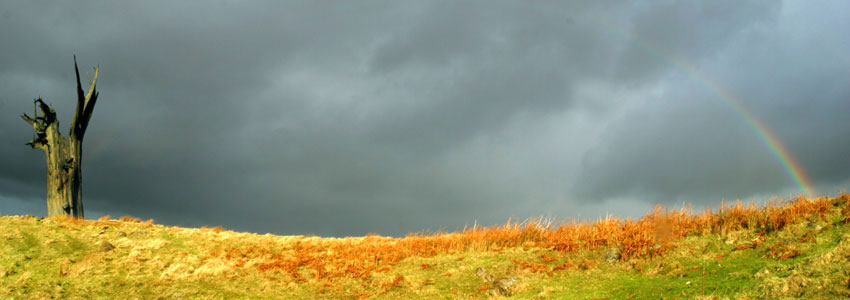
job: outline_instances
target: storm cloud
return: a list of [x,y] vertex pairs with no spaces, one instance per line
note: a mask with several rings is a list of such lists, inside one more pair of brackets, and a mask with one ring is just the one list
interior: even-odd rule
[[233,2],[229,1],[39,3],[21,0],[0,6],[0,210],[0,214],[46,214],[44,154],[25,146],[33,131],[17,116],[32,109],[30,100],[40,95],[57,110],[61,126],[68,125],[75,105],[72,57],[76,53],[83,75],[99,64],[101,95],[84,142],[84,199],[88,217],[129,215],[179,226],[219,225],[240,231],[343,236],[371,233],[398,235],[425,230],[454,230],[473,223],[492,224],[544,214],[558,218],[595,218],[606,213],[637,218],[657,203],[715,205],[725,198],[762,200],[773,196],[786,197],[801,191],[742,116],[711,85],[721,86],[778,138],[807,174],[818,194],[835,194],[850,181],[850,55],[848,4],[838,1],[813,6],[791,1],[671,1],[644,3],[612,1],[587,3],[484,1]]

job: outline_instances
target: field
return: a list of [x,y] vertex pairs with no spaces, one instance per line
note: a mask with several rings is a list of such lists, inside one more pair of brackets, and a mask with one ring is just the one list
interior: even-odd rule
[[229,231],[221,228],[184,228],[163,226],[129,217],[94,220],[8,216],[0,218],[0,299],[237,299],[625,299],[847,299],[850,292],[850,194],[830,198],[775,200],[761,206],[732,203],[698,212],[690,208],[668,209],[660,206],[639,220],[604,219],[593,222],[554,221],[535,219],[488,228],[469,228],[459,232],[415,234],[400,238],[375,236],[340,238],[262,235]]

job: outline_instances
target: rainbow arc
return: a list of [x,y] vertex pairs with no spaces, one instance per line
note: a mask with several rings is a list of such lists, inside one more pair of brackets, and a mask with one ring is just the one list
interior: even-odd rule
[[800,163],[792,156],[790,152],[773,131],[750,112],[739,98],[703,72],[692,63],[685,59],[672,53],[661,46],[640,38],[612,25],[614,22],[605,22],[604,18],[601,18],[587,14],[578,15],[552,6],[546,13],[559,11],[573,20],[580,20],[604,31],[615,35],[639,46],[648,52],[669,62],[674,66],[680,69],[706,87],[717,96],[716,99],[732,112],[740,117],[781,166],[789,179],[799,190],[803,195],[812,196],[813,188],[810,180]]

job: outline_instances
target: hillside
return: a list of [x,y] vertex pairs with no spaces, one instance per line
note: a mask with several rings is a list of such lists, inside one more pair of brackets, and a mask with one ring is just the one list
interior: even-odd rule
[[115,299],[116,295],[129,299],[479,299],[506,297],[510,299],[774,299],[790,298],[829,299],[850,298],[850,194],[839,197],[774,201],[762,207],[733,204],[698,213],[690,209],[668,210],[661,207],[639,220],[605,219],[590,223],[535,220],[489,228],[472,228],[456,233],[413,234],[404,238],[373,236],[342,238],[263,235],[233,232],[216,228],[184,228],[163,226],[131,218],[90,220],[12,216],[0,217],[0,299]]

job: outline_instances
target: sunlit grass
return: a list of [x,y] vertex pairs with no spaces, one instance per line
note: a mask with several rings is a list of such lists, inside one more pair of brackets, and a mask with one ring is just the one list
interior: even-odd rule
[[[85,299],[114,299],[117,294],[129,299],[183,298],[194,299],[357,299],[444,298],[455,299],[488,298],[496,289],[494,284],[475,275],[479,266],[494,278],[517,278],[510,288],[511,297],[521,299],[723,299],[788,298],[831,299],[849,296],[850,262],[850,195],[832,198],[776,200],[763,207],[735,203],[697,213],[688,208],[670,210],[660,206],[645,217],[635,220],[604,219],[594,222],[557,221],[536,219],[489,228],[475,227],[452,233],[412,234],[401,239],[373,235],[349,238],[261,235],[228,231],[219,227],[189,228],[167,227],[129,217],[112,220],[107,217],[95,221],[62,218],[0,217],[0,298],[25,299],[54,298]],[[619,259],[605,261],[606,253],[612,248],[619,249]],[[114,245],[114,249],[102,250],[104,243]]]

